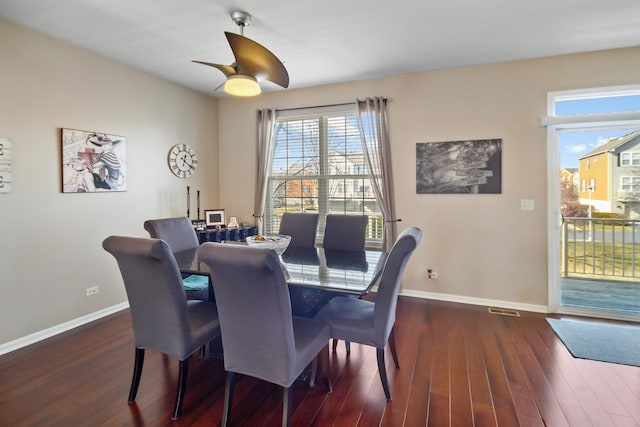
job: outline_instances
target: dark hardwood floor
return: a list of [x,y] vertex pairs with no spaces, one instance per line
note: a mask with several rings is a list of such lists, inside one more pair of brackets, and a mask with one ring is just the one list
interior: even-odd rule
[[[401,368],[396,370],[390,356],[387,363],[394,400],[386,403],[377,371],[375,350],[352,343],[351,356],[346,356],[343,342],[331,356],[331,375],[334,385],[333,393],[327,394],[323,381],[312,389],[299,380],[294,386],[292,422],[294,426],[584,426],[640,426],[640,368],[573,358],[546,323],[544,315],[522,312],[520,318],[491,314],[484,307],[401,298],[398,307],[396,334]],[[126,404],[134,356],[129,313],[125,311],[69,333],[0,357],[0,426],[217,426],[221,422],[224,387],[223,363],[215,358],[192,358],[189,382],[181,419],[172,423],[170,415],[176,391],[177,361],[148,350],[136,404]],[[234,426],[279,426],[281,422],[281,393],[277,386],[241,376],[236,386],[232,422]]]

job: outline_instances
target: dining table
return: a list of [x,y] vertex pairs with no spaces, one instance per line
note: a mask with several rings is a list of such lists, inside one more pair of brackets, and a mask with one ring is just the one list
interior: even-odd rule
[[[321,307],[334,297],[340,295],[349,295],[357,298],[369,293],[380,276],[387,256],[386,252],[375,250],[354,251],[332,250],[321,248],[302,248],[289,246],[280,256],[291,298],[292,312],[294,316],[313,317]],[[196,248],[174,253],[178,265],[182,274],[209,275],[209,269],[207,265],[199,260]],[[214,285],[209,278],[209,299],[214,300]]]

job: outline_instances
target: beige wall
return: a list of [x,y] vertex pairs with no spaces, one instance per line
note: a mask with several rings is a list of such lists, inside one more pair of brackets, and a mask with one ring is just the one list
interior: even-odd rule
[[[186,215],[186,185],[202,191],[202,207],[218,207],[216,158],[217,154],[217,101],[211,98],[10,23],[0,19],[0,135],[13,140],[13,188],[10,194],[0,194],[0,345],[122,303],[127,300],[115,262],[101,247],[102,239],[111,234],[147,236],[141,224],[146,218]],[[61,194],[60,131],[62,127],[103,132],[126,136],[127,143],[128,191],[122,193],[100,194]],[[194,177],[185,181],[172,176],[167,165],[167,153],[172,145],[183,142],[193,145],[201,158],[200,169]],[[99,295],[85,298],[84,289],[99,285]]]
[[[415,224],[424,230],[424,238],[407,270],[404,285],[406,294],[476,302],[495,301],[507,306],[543,307],[547,304],[546,179],[546,132],[538,127],[538,117],[545,114],[547,91],[639,83],[640,48],[635,48],[447,70],[299,90],[282,91],[251,99],[225,99],[218,101],[74,47],[0,20],[0,135],[13,141],[13,191],[0,197],[0,345],[119,305],[127,300],[114,261],[101,249],[101,241],[109,234],[145,235],[141,225],[145,218],[185,214],[185,185],[202,191],[202,208],[224,208],[240,220],[251,221],[255,164],[255,110],[266,107],[284,108],[339,103],[376,95],[390,97],[389,111],[398,213],[404,227]],[[482,138],[503,138],[503,193],[499,195],[415,195],[415,143]],[[128,192],[107,194],[60,194],[60,131],[62,127],[100,131],[127,136]],[[184,141],[195,147],[201,159],[199,172],[187,182],[173,177],[166,166],[167,151],[173,144]],[[521,212],[520,199],[534,199],[535,212]],[[84,288],[99,285],[101,293],[91,298],[84,297]],[[438,280],[426,281],[426,268],[438,270]]]
[[[546,114],[546,96],[549,91],[638,83],[640,66],[640,47],[618,50],[445,70],[306,89],[282,91],[252,99],[224,99],[220,101],[219,123],[221,203],[242,218],[251,218],[253,197],[255,142],[255,110],[266,107],[285,108],[348,102],[369,96],[385,96],[390,98],[389,113],[397,210],[401,228],[413,225],[421,227],[425,237],[408,266],[403,286],[407,294],[479,303],[488,302],[509,306],[545,310],[547,303],[547,173],[546,130],[538,127],[539,117]],[[444,141],[486,138],[503,138],[503,182],[501,195],[417,195],[415,188],[415,144],[419,142]],[[520,199],[534,199],[534,212],[520,211]],[[438,280],[426,280],[427,267],[439,272]]]

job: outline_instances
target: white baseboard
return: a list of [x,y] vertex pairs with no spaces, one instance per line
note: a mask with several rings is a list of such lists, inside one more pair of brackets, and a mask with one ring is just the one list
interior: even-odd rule
[[405,296],[418,298],[460,303],[467,304],[491,307],[525,311],[540,313],[549,313],[548,307],[543,305],[526,304],[509,301],[496,300],[463,296],[458,295],[437,293],[410,290],[404,289],[400,294]]
[[129,307],[129,302],[124,302],[98,311],[46,329],[17,339],[0,345],[0,356],[43,340],[85,324],[99,319],[120,311]]

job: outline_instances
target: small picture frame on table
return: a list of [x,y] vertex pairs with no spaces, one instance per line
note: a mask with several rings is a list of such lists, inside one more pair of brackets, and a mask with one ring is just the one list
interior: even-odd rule
[[214,209],[212,210],[204,210],[204,214],[206,226],[208,228],[224,227],[226,225],[225,210],[223,209]]
[[207,226],[206,225],[206,221],[203,219],[196,219],[198,220],[193,220],[191,221],[193,226],[196,231],[199,231],[206,230]]

